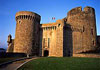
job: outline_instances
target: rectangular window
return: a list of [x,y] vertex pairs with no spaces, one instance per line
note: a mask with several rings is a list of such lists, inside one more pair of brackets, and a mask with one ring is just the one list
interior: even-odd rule
[[45,38],[43,38],[43,49],[45,46]]
[[50,38],[48,38],[48,49],[50,46]]

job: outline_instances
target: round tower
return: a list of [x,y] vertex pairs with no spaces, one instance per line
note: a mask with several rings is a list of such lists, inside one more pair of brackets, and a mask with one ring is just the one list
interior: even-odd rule
[[95,14],[95,10],[91,7],[85,7],[83,11],[81,7],[76,7],[78,8],[75,8],[68,12],[67,17],[67,24],[70,24],[71,26],[71,28],[73,32],[72,31],[73,45],[73,53],[78,53],[91,51],[95,49],[96,47],[96,34],[97,36],[96,29],[96,25]]
[[40,19],[41,19],[40,15],[37,14],[32,12],[26,11],[21,11],[17,13],[16,14],[16,18],[15,16],[16,22],[16,31],[15,35],[14,48],[14,52],[19,53],[25,53],[29,55],[37,55],[38,53],[38,51],[39,47],[38,49],[39,43],[39,31]]

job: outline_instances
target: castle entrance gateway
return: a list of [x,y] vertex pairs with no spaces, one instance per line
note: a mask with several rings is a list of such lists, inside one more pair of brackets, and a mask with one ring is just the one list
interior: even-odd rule
[[48,50],[44,50],[44,57],[50,56],[49,55],[49,51]]

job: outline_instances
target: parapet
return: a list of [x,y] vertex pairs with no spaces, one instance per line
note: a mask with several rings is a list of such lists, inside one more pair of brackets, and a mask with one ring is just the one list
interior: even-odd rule
[[87,6],[84,8],[85,13],[86,12],[95,12],[95,9],[91,7]]
[[41,17],[41,16],[36,13],[28,11],[19,11],[21,12],[17,12],[15,18],[16,16],[16,20],[19,19],[31,19],[29,20],[33,19],[36,19],[40,21]]
[[82,13],[87,13],[85,14],[89,13],[93,13],[93,15],[95,11],[94,8],[87,6],[86,6],[83,11],[81,6],[79,7],[74,8],[67,13],[68,16],[73,15],[74,15]]
[[75,8],[74,8],[67,13],[69,15],[79,13],[82,11],[82,7],[77,7]]

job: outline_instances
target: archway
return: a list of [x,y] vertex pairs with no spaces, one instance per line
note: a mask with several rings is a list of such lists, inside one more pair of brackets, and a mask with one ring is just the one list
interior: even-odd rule
[[44,50],[44,57],[47,57],[49,55],[49,51],[48,50]]

